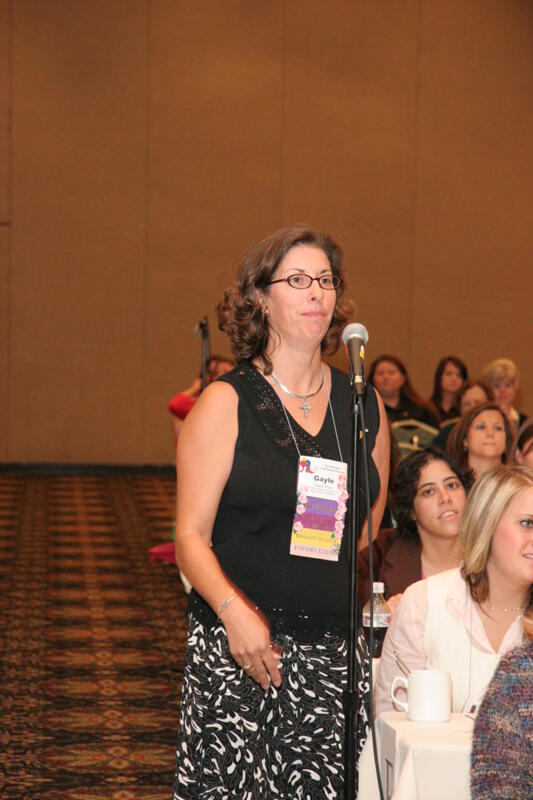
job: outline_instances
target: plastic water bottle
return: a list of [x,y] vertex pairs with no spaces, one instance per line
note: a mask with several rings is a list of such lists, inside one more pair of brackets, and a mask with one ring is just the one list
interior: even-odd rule
[[[372,591],[374,604],[373,611],[373,650],[370,654],[372,658],[380,658],[383,642],[392,616],[391,611],[384,597],[384,582],[374,582]],[[370,598],[363,608],[362,617],[363,630],[370,650]]]

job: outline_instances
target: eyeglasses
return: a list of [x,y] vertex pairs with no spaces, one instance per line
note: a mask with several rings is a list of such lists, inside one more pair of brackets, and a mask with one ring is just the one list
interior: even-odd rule
[[267,286],[282,282],[286,282],[290,287],[298,289],[308,289],[312,284],[316,280],[320,287],[325,290],[334,290],[338,288],[342,285],[342,281],[337,275],[327,274],[316,277],[312,277],[304,273],[297,273],[288,276],[282,279],[278,279],[266,284]]

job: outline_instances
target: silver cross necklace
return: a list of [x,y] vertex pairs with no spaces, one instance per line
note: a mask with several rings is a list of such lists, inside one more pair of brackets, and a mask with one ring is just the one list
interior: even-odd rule
[[316,390],[308,394],[300,394],[293,392],[286,387],[272,371],[271,376],[282,391],[290,396],[303,401],[299,407],[303,412],[306,419],[312,406],[307,401],[318,394],[324,385],[324,370],[321,366],[321,380],[320,384]]

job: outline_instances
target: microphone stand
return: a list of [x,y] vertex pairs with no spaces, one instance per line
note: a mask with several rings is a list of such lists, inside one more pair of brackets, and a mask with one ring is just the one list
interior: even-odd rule
[[207,316],[204,316],[200,321],[196,327],[196,333],[201,336],[201,391],[203,391],[207,384],[207,363],[209,356],[210,345],[209,344],[209,325]]
[[364,386],[354,382],[352,374],[353,401],[352,406],[352,444],[349,465],[350,484],[349,527],[348,532],[349,604],[347,683],[343,695],[345,722],[344,751],[344,800],[355,800],[356,782],[357,719],[357,678],[358,674],[356,654],[358,609],[357,596],[357,544],[360,534],[361,444],[360,437],[362,432],[361,409],[363,400]]

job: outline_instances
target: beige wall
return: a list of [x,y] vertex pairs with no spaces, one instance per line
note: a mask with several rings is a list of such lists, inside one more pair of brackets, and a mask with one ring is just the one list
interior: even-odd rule
[[516,360],[522,373],[522,406],[533,414],[531,291],[533,287],[533,8],[528,0],[361,2],[334,0],[201,0],[0,0],[0,461],[166,463],[172,460],[171,422],[165,404],[174,391],[188,384],[199,368],[200,340],[192,335],[197,320],[209,313],[213,352],[230,350],[215,324],[214,307],[241,251],[280,225],[302,220],[331,231],[344,246],[351,292],[370,334],[369,357],[391,350],[406,360],[418,389],[428,393],[436,360],[449,351],[464,357],[475,375],[490,358],[504,354]]

